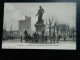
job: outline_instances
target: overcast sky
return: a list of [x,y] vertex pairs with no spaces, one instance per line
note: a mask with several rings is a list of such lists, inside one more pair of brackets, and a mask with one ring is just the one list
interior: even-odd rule
[[[31,30],[34,30],[35,32],[35,28],[34,24],[37,22],[38,18],[39,17],[35,16],[37,14],[39,7],[39,6],[43,6],[42,7],[45,11],[43,15],[43,19],[48,21],[50,17],[51,20],[53,16],[55,22],[55,20],[58,21],[60,23],[62,23],[69,24],[71,28],[72,27],[76,25],[76,3],[74,3],[68,2],[70,3],[66,2],[68,3],[62,2],[64,3],[5,3],[4,8],[4,25],[5,25],[7,30],[10,30],[11,24],[13,25],[12,29],[14,30],[18,30],[19,27],[18,24],[19,26],[18,21],[20,21],[22,18],[24,20],[25,19],[25,15],[30,16],[31,16]],[[12,22],[13,20],[13,24]]]

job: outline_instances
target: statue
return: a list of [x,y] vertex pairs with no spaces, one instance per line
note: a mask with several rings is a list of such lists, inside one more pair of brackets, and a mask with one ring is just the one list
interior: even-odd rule
[[38,22],[42,22],[43,21],[42,18],[44,12],[44,8],[43,10],[42,6],[38,7],[41,9],[38,9],[38,12],[36,16],[38,15]]
[[38,20],[34,26],[36,27],[36,32],[39,32],[37,33],[41,34],[42,30],[45,26],[44,21],[42,18],[43,17],[44,9],[43,10],[42,6],[38,7],[40,8],[38,11],[37,15],[35,16],[38,16]]

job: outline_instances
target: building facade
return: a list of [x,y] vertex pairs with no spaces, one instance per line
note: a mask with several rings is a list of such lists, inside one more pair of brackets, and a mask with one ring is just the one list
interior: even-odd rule
[[24,31],[27,30],[28,34],[31,34],[31,17],[25,16],[25,20],[20,20],[19,23],[19,29],[20,35],[24,36]]

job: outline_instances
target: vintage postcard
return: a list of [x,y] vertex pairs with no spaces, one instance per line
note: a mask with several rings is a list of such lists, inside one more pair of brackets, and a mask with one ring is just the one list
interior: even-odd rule
[[76,40],[77,42],[76,37],[76,2],[55,2],[47,3],[49,2],[45,3],[37,3],[39,2],[35,3],[35,2],[33,3],[4,3],[4,13],[3,28],[3,32],[2,45],[2,49],[48,49],[65,50],[76,50]]

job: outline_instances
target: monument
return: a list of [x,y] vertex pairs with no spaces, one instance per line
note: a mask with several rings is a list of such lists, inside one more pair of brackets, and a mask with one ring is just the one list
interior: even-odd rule
[[34,26],[36,27],[36,31],[37,33],[41,33],[44,28],[46,25],[44,24],[44,20],[42,19],[44,11],[45,10],[41,7],[43,6],[38,7],[41,9],[38,9],[38,12],[36,16],[38,16],[38,20]]

